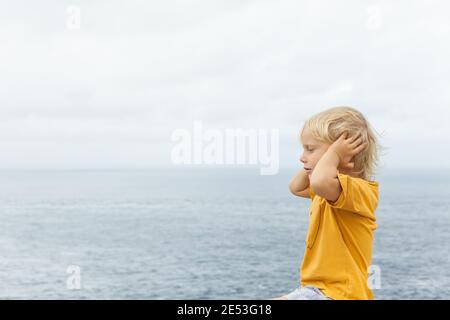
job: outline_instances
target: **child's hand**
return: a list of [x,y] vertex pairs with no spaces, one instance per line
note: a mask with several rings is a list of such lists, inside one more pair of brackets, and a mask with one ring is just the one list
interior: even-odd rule
[[340,160],[339,167],[347,169],[353,169],[354,167],[353,157],[355,156],[367,147],[367,143],[362,143],[361,133],[355,135],[355,136],[347,138],[347,132],[344,132],[329,148],[333,151],[338,155]]

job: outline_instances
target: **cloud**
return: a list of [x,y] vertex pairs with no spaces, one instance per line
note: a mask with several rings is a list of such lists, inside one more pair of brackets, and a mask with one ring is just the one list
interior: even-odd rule
[[[290,165],[297,160],[296,134],[307,117],[330,106],[351,105],[361,110],[379,132],[385,132],[383,143],[393,150],[385,159],[386,164],[402,166],[404,153],[409,155],[408,166],[423,166],[430,157],[435,167],[448,166],[437,146],[449,142],[450,65],[448,61],[450,24],[446,14],[450,6],[446,1],[372,1],[368,4],[358,1],[209,1],[192,1],[151,2],[143,1],[83,1],[54,3],[50,1],[35,3],[15,2],[7,14],[3,12],[0,21],[0,34],[2,41],[0,76],[0,143],[8,153],[0,162],[0,167],[25,167],[146,166],[170,164],[171,132],[179,127],[190,128],[196,119],[211,127],[280,128],[280,164]],[[80,6],[80,29],[72,30],[66,27],[68,5]],[[49,151],[39,160],[26,156],[35,153],[37,144]],[[425,152],[417,147],[416,140],[429,145]],[[133,153],[131,146],[141,151]],[[90,158],[83,158],[88,150]]]

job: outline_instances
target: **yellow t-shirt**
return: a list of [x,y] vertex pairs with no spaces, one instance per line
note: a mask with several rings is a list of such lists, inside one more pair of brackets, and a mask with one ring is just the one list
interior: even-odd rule
[[312,201],[310,207],[310,221],[306,239],[306,247],[303,261],[300,272],[300,281],[302,286],[313,285],[319,288],[329,297],[333,299],[373,299],[373,293],[368,286],[368,269],[371,264],[374,231],[377,227],[376,223],[375,212],[378,205],[378,183],[374,181],[367,181],[363,179],[349,176],[338,172],[338,179],[342,188],[340,196],[334,203],[315,194],[311,187],[308,188]]

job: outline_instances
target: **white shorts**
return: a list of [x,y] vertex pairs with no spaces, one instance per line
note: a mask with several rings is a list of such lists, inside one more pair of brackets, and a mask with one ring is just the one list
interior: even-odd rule
[[312,286],[303,286],[305,287],[300,287],[296,289],[290,293],[286,295],[288,300],[333,300],[325,295],[321,290],[316,287]]

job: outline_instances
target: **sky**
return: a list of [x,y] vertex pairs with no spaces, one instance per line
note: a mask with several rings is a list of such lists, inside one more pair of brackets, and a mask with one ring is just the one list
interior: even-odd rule
[[142,168],[174,165],[170,154],[174,148],[173,133],[180,128],[193,132],[194,124],[200,122],[206,128],[217,130],[233,129],[278,130],[280,167],[296,167],[302,149],[297,137],[306,118],[329,107],[345,105],[359,109],[379,134],[379,141],[386,149],[380,163],[385,168],[450,168],[450,58],[450,21],[448,17],[450,2],[444,0],[348,1],[323,0],[261,1],[206,0],[180,1],[99,1],[6,1],[0,0],[1,6],[9,9],[0,11],[0,145],[1,149],[0,168]]

